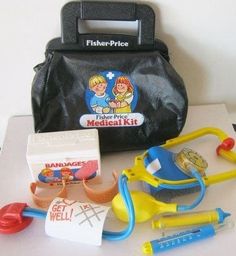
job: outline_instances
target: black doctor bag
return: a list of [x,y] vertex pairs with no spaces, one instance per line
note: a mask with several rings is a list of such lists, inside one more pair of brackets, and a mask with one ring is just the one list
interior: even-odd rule
[[[142,149],[163,143],[168,139],[178,136],[184,126],[186,118],[188,101],[185,87],[182,79],[177,73],[169,62],[168,48],[163,42],[154,38],[155,24],[155,14],[152,8],[145,4],[141,4],[122,2],[105,2],[84,1],[80,2],[69,2],[62,8],[61,16],[62,36],[49,41],[46,49],[46,57],[45,62],[35,67],[36,74],[32,86],[32,104],[35,132],[43,132],[62,131],[80,129],[98,129],[99,133],[101,151],[105,152]],[[138,30],[136,36],[121,34],[80,33],[79,22],[85,20],[138,21]]]

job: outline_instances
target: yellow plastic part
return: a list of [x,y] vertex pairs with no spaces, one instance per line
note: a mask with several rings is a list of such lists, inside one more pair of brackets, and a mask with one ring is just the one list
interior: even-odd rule
[[[148,194],[144,192],[140,191],[131,191],[131,197],[134,205],[135,217],[136,223],[139,223],[144,222],[152,218],[154,215],[164,213],[173,213],[177,212],[177,204],[169,204],[158,201],[155,198]],[[120,194],[117,194],[114,198],[112,202],[112,208],[117,218],[123,221],[128,222],[128,216],[126,207]]]
[[[148,153],[144,152],[142,155],[138,155],[135,159],[134,166],[131,168],[123,170],[123,174],[127,176],[129,182],[136,181],[144,181],[153,186],[157,187],[161,184],[177,185],[181,185],[191,183],[196,181],[196,179],[190,179],[175,181],[161,179],[152,175],[146,171],[144,164],[144,160]],[[228,135],[218,128],[209,127],[207,128],[203,128],[190,133],[167,141],[165,144],[160,146],[164,148],[169,148],[191,140],[193,140],[202,136],[212,134],[210,135],[215,135],[220,139],[220,143],[229,138]],[[217,183],[225,181],[231,179],[236,178],[236,169],[234,169],[223,173],[202,177],[206,186]],[[218,152],[223,158],[232,162],[236,162],[236,153],[232,151],[228,151],[220,148]]]
[[[222,142],[230,137],[224,132],[220,129],[212,127],[207,127],[205,128],[199,129],[190,133],[186,134],[187,135],[182,135],[178,137],[173,139],[167,140],[165,144],[162,145],[162,147],[167,148],[181,144],[191,140],[193,140],[206,135],[213,135],[217,136],[221,143]],[[236,153],[232,151],[229,151],[222,149],[219,150],[219,155],[220,155],[227,160],[231,161],[232,162],[236,162]]]
[[220,149],[219,152],[220,155],[225,159],[231,162],[236,162],[236,153],[232,151],[226,151],[222,149]]
[[[135,164],[132,168],[123,170],[123,174],[127,176],[129,182],[138,181],[144,181],[151,185],[155,187],[157,187],[161,184],[178,185],[188,184],[197,181],[194,178],[190,179],[174,181],[162,179],[156,177],[147,172],[144,165],[144,159],[145,155],[140,155],[135,158]],[[234,169],[229,171],[222,173],[212,175],[203,177],[203,180],[206,186],[214,184],[225,181],[231,179],[236,178],[236,169]]]
[[132,182],[133,181],[144,181],[151,185],[155,187],[158,187],[160,183],[160,180],[152,175],[146,171],[146,169],[144,165],[144,158],[145,158],[147,154],[145,151],[145,153],[136,157],[135,158],[134,165],[132,168],[123,170],[123,174],[127,176],[128,180],[128,181]]
[[204,177],[203,180],[206,186],[222,182],[228,180],[235,178],[236,178],[236,169],[235,169],[225,172],[217,174]]
[[145,254],[149,255],[153,255],[153,251],[152,246],[150,242],[145,242],[142,247],[142,252]]
[[155,229],[175,228],[192,226],[196,225],[215,224],[219,223],[219,215],[217,211],[218,210],[212,210],[210,211],[194,212],[170,215],[163,216],[158,219],[159,220],[153,220],[152,223],[152,228]]
[[[158,201],[150,195],[140,191],[132,191],[131,195],[134,205],[136,218],[136,222],[144,222],[152,218],[154,215],[164,213],[173,213],[177,211],[177,204],[168,204]],[[217,136],[221,143],[217,149],[217,153],[224,158],[232,162],[236,162],[236,153],[231,150],[233,143],[229,149],[224,144],[227,139],[233,140],[228,137],[228,135],[221,130],[217,128],[207,127],[195,131],[185,135],[180,136],[174,139],[169,140],[164,144],[160,146],[166,149],[206,135],[213,135]],[[133,168],[123,170],[123,174],[127,176],[129,182],[138,181],[143,181],[157,188],[160,184],[179,185],[187,184],[198,181],[194,178],[190,179],[174,181],[161,179],[152,175],[146,171],[144,164],[144,160],[148,153],[147,151],[140,155],[136,156]],[[231,179],[236,178],[236,169],[234,169],[223,173],[207,176],[202,177],[204,182],[206,186],[224,181]],[[128,218],[127,211],[120,194],[117,194],[112,203],[112,207],[115,214],[119,219],[127,222]],[[190,220],[193,221],[200,221],[197,216]],[[186,216],[179,222],[186,223]],[[215,218],[215,216],[212,212],[212,218]]]

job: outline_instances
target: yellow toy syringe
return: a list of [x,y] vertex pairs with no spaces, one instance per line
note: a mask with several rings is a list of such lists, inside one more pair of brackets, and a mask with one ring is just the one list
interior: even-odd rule
[[157,220],[153,220],[152,223],[152,228],[155,229],[178,228],[187,227],[192,226],[210,224],[218,224],[223,223],[225,218],[227,218],[231,214],[224,212],[221,208],[217,208],[214,210],[195,212],[176,214],[166,215],[162,216]]

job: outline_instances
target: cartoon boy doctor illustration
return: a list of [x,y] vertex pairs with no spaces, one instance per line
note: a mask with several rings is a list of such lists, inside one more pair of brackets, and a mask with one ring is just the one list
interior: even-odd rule
[[107,83],[106,79],[101,75],[93,75],[89,80],[89,89],[94,92],[94,96],[92,97],[90,101],[90,105],[94,112],[100,114],[102,114],[109,113],[111,109],[110,110],[109,104],[110,98],[108,94],[106,93]]

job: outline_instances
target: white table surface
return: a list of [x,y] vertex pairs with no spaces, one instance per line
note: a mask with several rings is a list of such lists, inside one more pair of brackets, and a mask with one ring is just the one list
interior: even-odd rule
[[[103,256],[107,255],[118,256],[130,256],[143,255],[141,249],[143,242],[159,238],[161,235],[159,231],[151,229],[151,221],[143,224],[137,224],[133,233],[129,238],[123,241],[117,242],[103,241],[102,247],[91,246],[73,242],[65,241],[49,237],[44,233],[44,220],[35,219],[28,228],[16,234],[10,235],[4,235],[0,234],[0,255],[13,256],[13,255],[22,256],[32,255],[37,256],[50,255],[61,256],[84,255]],[[25,202],[34,207],[29,191],[29,183],[32,181],[30,172],[28,168],[25,155],[26,151],[27,135],[33,132],[33,124],[31,116],[21,116],[19,117],[12,117],[9,121],[0,161],[1,176],[0,181],[0,207],[13,202]],[[162,254],[164,256],[172,255],[179,256],[221,256],[225,254],[228,256],[236,256],[236,227],[229,230],[219,233],[215,237],[167,252]],[[222,129],[231,136],[235,138],[235,134],[232,127],[225,105],[221,104],[197,106],[190,106],[187,121],[182,134],[207,126],[214,126]],[[205,198],[196,210],[208,210],[220,207],[224,210],[231,213],[231,220],[236,220],[236,181],[232,180],[209,187]],[[216,156],[215,149],[218,144],[218,140],[213,136],[207,136],[189,143],[185,146],[191,147],[205,157],[209,164],[208,173],[210,174],[226,170],[234,169],[234,165]],[[112,182],[111,170],[115,170],[120,171],[125,168],[133,166],[133,162],[134,156],[141,152],[125,152],[113,154],[113,153],[102,156],[102,174],[104,181],[103,186],[110,185]],[[124,224],[115,219],[111,211],[105,225],[105,229],[115,231],[124,228]],[[84,193],[80,187],[69,189],[69,198],[79,200],[86,200]],[[195,197],[196,195],[183,196],[177,200],[182,203],[190,203]],[[131,187],[140,186],[131,183]],[[172,150],[177,151],[182,145]]]

